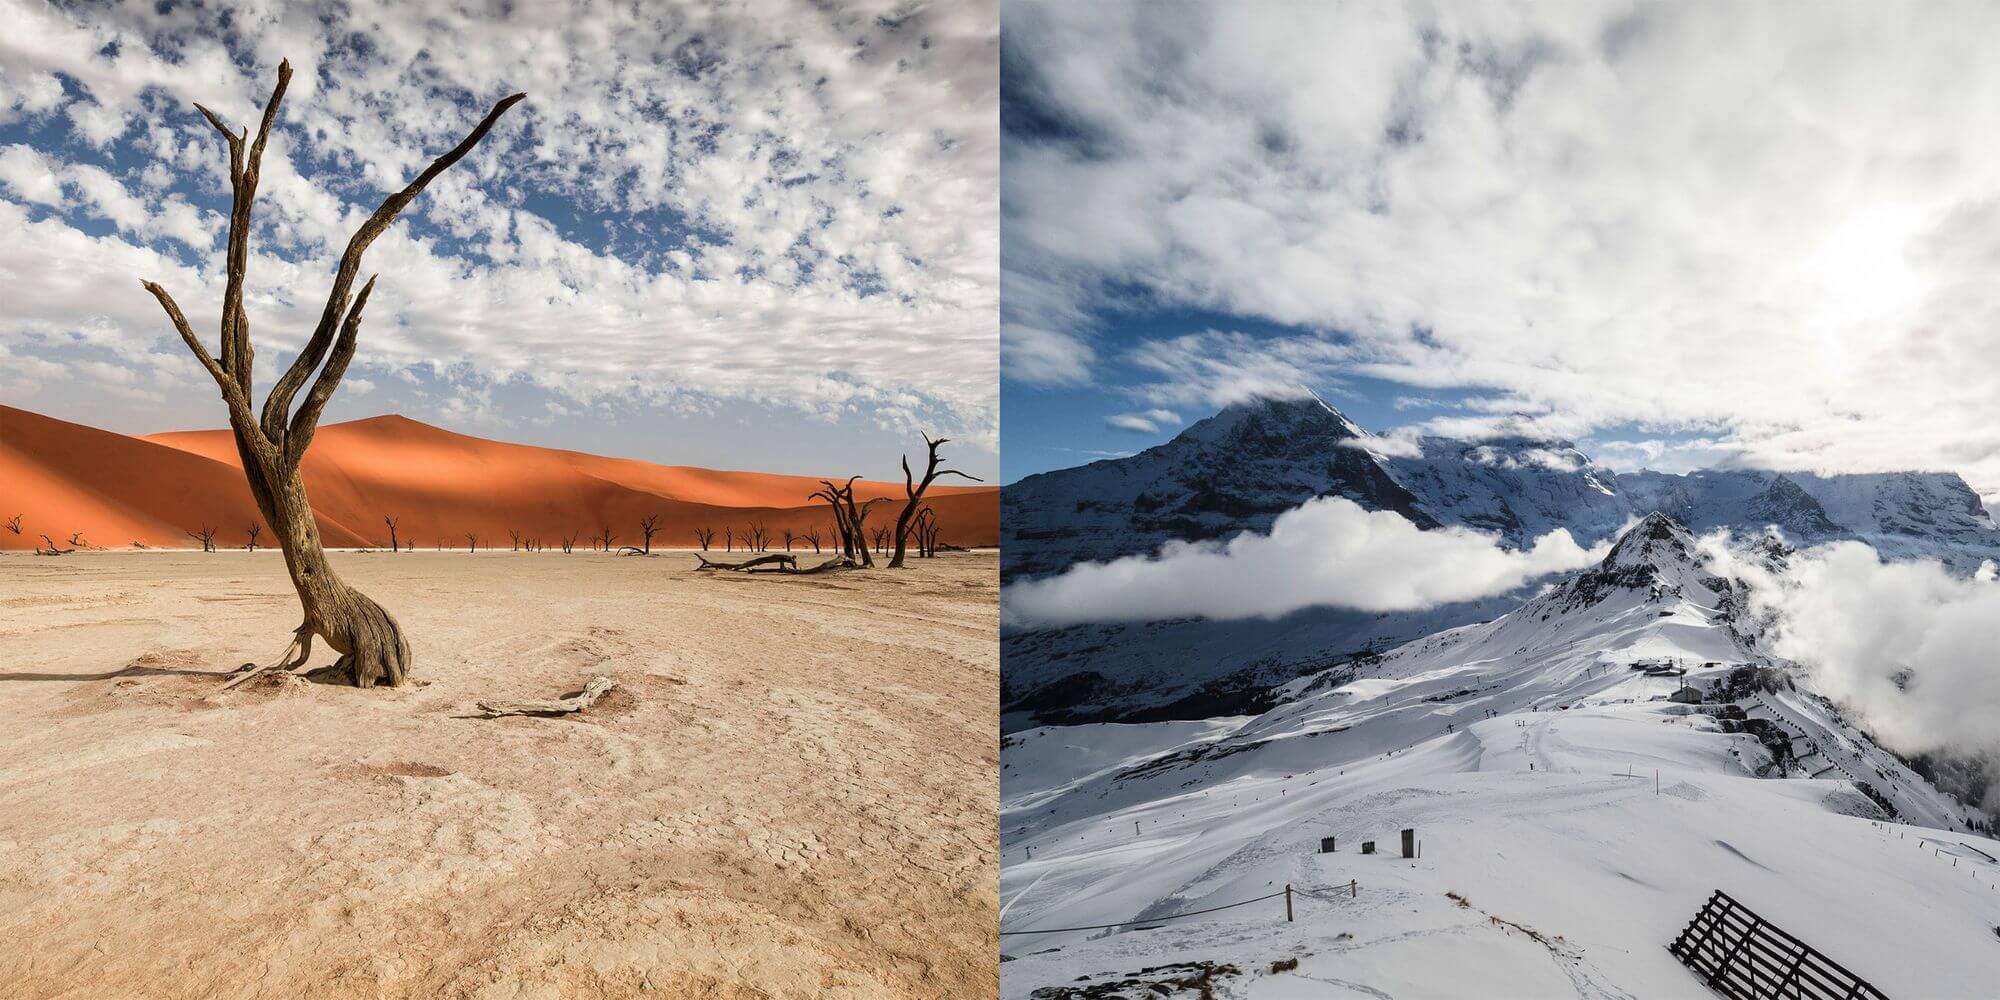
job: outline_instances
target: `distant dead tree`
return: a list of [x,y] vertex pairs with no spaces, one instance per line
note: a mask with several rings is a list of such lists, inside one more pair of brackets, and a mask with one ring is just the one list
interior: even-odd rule
[[784,548],[787,553],[792,550],[795,537],[794,532],[788,528],[783,531],[783,538]]
[[725,551],[733,552],[733,544],[734,540],[733,529],[725,528]]
[[218,529],[204,524],[198,531],[189,531],[185,532],[188,536],[199,540],[202,546],[202,552],[215,552],[213,541]]
[[906,479],[906,502],[894,528],[895,552],[889,563],[889,568],[902,568],[907,537],[926,491],[936,479],[945,476],[957,476],[975,482],[984,481],[955,469],[940,469],[940,447],[950,439],[940,437],[934,440],[923,434],[928,452],[925,472],[920,479],[914,478],[906,454],[901,460]]
[[468,542],[468,552],[476,552],[477,538],[474,534],[469,533],[465,535]]
[[640,554],[645,555],[650,554],[650,542],[657,530],[659,515],[655,513],[641,519],[640,524],[643,538],[642,545],[639,550]]
[[22,533],[22,515],[18,514],[13,516],[6,522],[5,527],[12,532],[18,535]]
[[745,540],[749,551],[760,553],[767,551],[769,539],[763,524],[752,524],[746,528]]
[[73,552],[75,548],[61,548],[45,532],[41,537],[45,545],[35,549],[35,555],[58,556]]
[[561,546],[563,552],[567,554],[572,552],[574,543],[577,537],[576,532],[572,532],[562,537]]
[[391,543],[392,553],[400,551],[397,528],[399,523],[397,519],[385,515],[384,520],[391,533]]
[[508,533],[512,539],[512,551],[520,551],[521,547],[522,535],[518,530],[509,528]]
[[821,549],[822,541],[821,536],[817,528],[805,533],[802,537],[812,545],[816,554],[821,553]]
[[74,547],[85,548],[91,548],[88,542],[82,539],[82,531],[74,531],[69,539],[68,544]]
[[[411,666],[410,646],[399,625],[382,606],[341,580],[327,562],[300,468],[324,409],[353,359],[363,312],[376,280],[372,275],[356,294],[352,291],[365,251],[428,185],[481,142],[502,114],[526,96],[518,93],[499,101],[460,143],[436,159],[409,184],[386,198],[356,231],[344,249],[317,325],[288,369],[276,380],[259,413],[253,404],[253,352],[244,301],[253,207],[260,179],[261,159],[293,69],[283,61],[255,137],[233,131],[207,107],[195,107],[227,142],[232,193],[224,296],[220,314],[220,360],[209,354],[168,292],[154,281],[142,282],[167,314],[178,334],[220,387],[251,494],[283,551],[304,616],[281,660],[260,668],[289,670],[308,662],[312,635],[322,636],[341,656],[327,672],[360,687],[403,684]],[[294,413],[293,400],[310,378],[313,383]]]
[[930,558],[935,556],[939,527],[938,517],[933,509],[927,506],[920,510],[911,527],[912,532],[916,539],[919,558]]
[[602,546],[603,551],[608,552],[612,552],[614,547],[615,535],[607,524],[603,529],[601,534]]
[[887,554],[887,540],[889,532],[887,527],[875,529],[873,534],[874,540],[874,547],[877,554]]
[[853,483],[861,477],[854,476],[841,485],[835,485],[829,480],[820,480],[825,488],[809,495],[808,499],[825,499],[832,509],[843,555],[862,566],[872,567],[874,563],[865,528],[865,518],[875,504],[886,502],[886,498],[875,498],[857,506],[853,493]]
[[715,533],[712,528],[695,528],[694,532],[699,544],[701,550],[705,551],[709,550]]
[[258,538],[262,530],[262,525],[256,524],[246,526],[247,543],[245,547],[247,551],[254,552],[258,546]]

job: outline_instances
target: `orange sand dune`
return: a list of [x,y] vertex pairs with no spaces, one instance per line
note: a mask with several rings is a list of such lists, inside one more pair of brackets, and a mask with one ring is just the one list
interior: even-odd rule
[[[491,441],[442,430],[395,415],[324,426],[316,435],[305,463],[305,480],[327,545],[386,546],[390,539],[384,516],[397,517],[399,538],[423,548],[467,546],[466,534],[477,535],[479,547],[511,547],[511,531],[556,548],[565,535],[574,535],[580,548],[608,526],[619,545],[639,543],[639,519],[652,513],[660,516],[654,547],[690,547],[697,527],[714,528],[719,549],[726,529],[739,532],[756,523],[781,540],[783,531],[831,533],[831,516],[805,497],[821,485],[810,477],[678,467]],[[0,519],[22,515],[22,533],[0,530],[0,549],[31,549],[44,532],[63,543],[77,530],[91,546],[187,547],[199,544],[185,533],[205,525],[219,527],[218,545],[243,546],[249,525],[259,524],[228,430],[196,431],[129,437],[0,405]],[[934,486],[925,500],[938,511],[944,541],[968,547],[998,544],[998,488]],[[902,483],[857,482],[856,498],[888,497],[869,517],[870,527],[891,525],[901,508]]]

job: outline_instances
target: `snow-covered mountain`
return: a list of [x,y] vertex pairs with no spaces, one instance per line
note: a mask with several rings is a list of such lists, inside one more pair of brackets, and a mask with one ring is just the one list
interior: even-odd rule
[[[1867,541],[1888,557],[1932,556],[1968,574],[1985,559],[2000,559],[2000,535],[1974,492],[1951,472],[1824,476],[1747,470],[1619,474],[1595,463],[1568,441],[1509,438],[1472,442],[1427,437],[1415,456],[1366,432],[1316,396],[1236,404],[1139,455],[1028,477],[1002,492],[1003,577],[1042,576],[1079,562],[1154,552],[1169,539],[1205,539],[1268,529],[1277,515],[1319,495],[1342,495],[1369,509],[1397,511],[1420,526],[1463,525],[1497,533],[1510,545],[1523,546],[1555,528],[1566,528],[1584,545],[1603,540],[1637,517],[1660,510],[1701,532],[1724,526],[1749,535],[1773,525],[1803,545],[1849,537]],[[1041,630],[1008,628],[1003,636],[1003,697],[1011,729],[1030,722],[1186,718],[1267,708],[1269,687],[1324,664],[1454,626],[1491,618],[1534,592],[1532,586],[1512,595],[1401,615],[1313,608],[1274,622],[1172,621]]]
[[1366,447],[1370,436],[1318,398],[1264,400],[1234,405],[1193,425],[1167,443],[1128,457],[1027,477],[1003,490],[1002,578],[1051,574],[1073,563],[1153,551],[1169,539],[1207,539],[1267,528],[1277,515],[1317,496],[1342,495],[1371,510],[1396,510],[1425,528],[1438,525]]
[[[1710,996],[1663,948],[1712,890],[1722,888],[1895,996],[1977,996],[1989,987],[2000,894],[2000,845],[1969,833],[1967,813],[1798,683],[1797,668],[1764,654],[1739,586],[1707,564],[1687,526],[1656,513],[1629,528],[1599,564],[1565,578],[1506,613],[1296,678],[1278,688],[1275,706],[1247,720],[1035,728],[1007,735],[1002,748],[1003,996],[1068,996],[1088,985],[1107,986],[1091,996],[1139,996],[1170,978],[1206,978],[1217,996]],[[1300,888],[1289,924],[1274,901],[1174,921],[1167,916],[1261,897],[1288,884]],[[1414,828],[1424,847],[1418,860],[1390,856],[1400,829]],[[1363,839],[1387,846],[1373,857],[1355,851]],[[1323,837],[1337,838],[1337,852],[1318,853]]]

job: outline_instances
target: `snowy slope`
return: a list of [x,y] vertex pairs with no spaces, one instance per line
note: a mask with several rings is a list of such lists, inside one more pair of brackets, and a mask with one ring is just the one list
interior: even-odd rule
[[[1685,527],[1656,515],[1630,530],[1603,561],[1491,622],[1450,629],[1382,655],[1291,682],[1283,704],[1212,739],[1164,727],[1156,738],[1126,734],[1114,765],[1052,769],[1050,753],[1024,754],[1024,747],[1089,743],[1084,729],[1045,730],[1003,752],[1003,931],[1113,924],[1247,900],[1282,888],[1358,884],[1356,891],[1294,896],[1298,922],[1284,923],[1281,899],[1167,923],[1003,938],[1003,995],[1110,982],[1172,962],[1225,962],[1238,972],[1210,974],[1217,996],[1710,996],[1663,948],[1713,889],[1722,888],[1897,997],[1987,996],[2000,954],[2000,864],[2000,845],[1963,833],[1963,810],[1839,718],[1830,705],[1789,683],[1788,665],[1760,656],[1734,586],[1704,568]],[[1373,838],[1388,852],[1401,828],[1414,826],[1424,846],[1422,860],[1359,856],[1357,842]],[[1685,683],[1710,695],[1701,706],[1665,701],[1684,681],[1657,673],[1666,663],[1690,667]],[[1137,976],[1146,982],[1197,974],[1184,969]],[[1339,837],[1338,853],[1315,854],[1321,836]],[[1298,959],[1295,971],[1271,972],[1278,959]],[[1140,760],[1131,751],[1151,742],[1159,751]]]

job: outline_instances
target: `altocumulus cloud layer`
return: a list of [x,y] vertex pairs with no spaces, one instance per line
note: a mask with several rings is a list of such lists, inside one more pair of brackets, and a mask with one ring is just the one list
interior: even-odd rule
[[[1630,422],[1692,436],[1715,462],[1844,470],[1952,468],[1984,493],[2000,492],[2000,269],[2000,66],[1985,49],[2000,30],[2000,7],[1845,4],[1424,4],[1178,5],[1023,3],[1006,8],[1006,374],[1027,384],[1085,384],[1118,363],[1152,374],[1144,406],[1208,405],[1296,383],[1374,375],[1413,387],[1472,390],[1458,434],[1531,417],[1539,430],[1574,436]],[[1133,304],[1217,311],[1220,330],[1132,347],[1098,341],[1103,316]],[[1231,316],[1291,326],[1252,345],[1227,328]]]
[[1156,555],[1078,564],[1053,577],[1011,584],[1003,591],[1003,616],[1012,625],[1044,626],[1189,617],[1228,619],[1277,617],[1309,606],[1329,606],[1377,612],[1410,610],[1504,594],[1543,574],[1579,569],[1603,557],[1606,547],[1585,551],[1564,529],[1548,533],[1524,551],[1504,548],[1498,537],[1456,526],[1424,531],[1393,511],[1369,511],[1342,497],[1321,497],[1276,517],[1268,534],[1245,532],[1225,542],[1170,542]]
[[218,139],[189,107],[199,99],[234,123],[252,123],[282,56],[299,68],[265,163],[249,308],[265,357],[288,356],[311,327],[336,252],[369,208],[467,130],[490,102],[517,89],[531,95],[463,166],[445,175],[369,256],[366,267],[381,273],[351,389],[422,383],[442,416],[547,419],[603,408],[757,406],[907,432],[921,426],[989,451],[997,447],[997,13],[991,3],[673,4],[592,2],[515,4],[505,15],[472,14],[485,5],[380,2],[248,7],[220,20],[210,10],[148,2],[70,7],[0,0],[0,273],[8,276],[0,326],[0,396],[25,405],[117,397],[213,400],[211,389],[136,280],[159,278],[208,330],[219,305],[226,180]]

